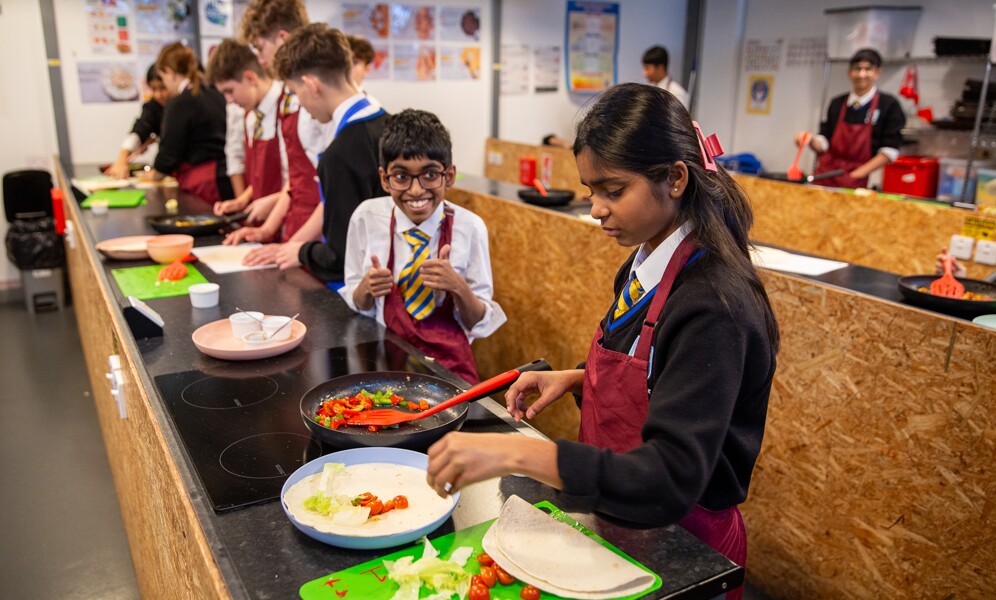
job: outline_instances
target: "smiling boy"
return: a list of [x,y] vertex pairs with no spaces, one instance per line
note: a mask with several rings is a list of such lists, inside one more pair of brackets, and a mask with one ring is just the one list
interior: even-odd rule
[[378,321],[471,383],[479,380],[469,342],[490,335],[507,320],[505,314],[494,300],[487,230],[482,219],[470,211],[444,202],[444,195],[454,182],[456,169],[452,162],[450,136],[440,121],[431,113],[409,109],[389,118],[380,142],[380,180],[384,191],[391,195],[368,200],[360,205],[350,219],[346,248],[345,284],[339,293],[353,309]]

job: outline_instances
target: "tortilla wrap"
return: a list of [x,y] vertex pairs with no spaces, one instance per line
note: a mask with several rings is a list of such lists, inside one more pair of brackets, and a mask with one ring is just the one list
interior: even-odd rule
[[638,567],[579,531],[552,517],[513,494],[505,503],[498,518],[486,533],[482,541],[483,549],[509,574],[544,591],[566,598],[586,600],[602,600],[628,596],[649,589],[655,582],[654,575]]
[[352,498],[365,492],[370,492],[383,501],[391,500],[398,495],[405,495],[409,501],[409,507],[370,517],[366,522],[359,525],[347,525],[333,521],[333,515],[323,516],[304,508],[304,501],[318,491],[321,472],[306,477],[289,488],[284,497],[284,503],[297,522],[325,533],[355,537],[376,537],[400,533],[416,529],[434,521],[449,511],[453,503],[453,497],[441,498],[426,482],[426,474],[424,470],[408,466],[388,463],[366,463],[347,466],[336,476],[332,485],[334,493]]

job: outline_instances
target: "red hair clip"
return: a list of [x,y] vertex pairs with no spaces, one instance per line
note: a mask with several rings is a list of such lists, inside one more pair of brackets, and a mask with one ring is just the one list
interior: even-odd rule
[[724,151],[717,135],[713,134],[708,137],[704,136],[700,127],[697,121],[693,121],[693,125],[696,131],[702,157],[703,165],[706,170],[712,172],[717,172],[715,158],[723,155]]

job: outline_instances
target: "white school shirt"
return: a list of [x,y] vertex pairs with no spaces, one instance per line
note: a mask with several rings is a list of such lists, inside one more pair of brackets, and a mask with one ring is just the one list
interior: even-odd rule
[[317,168],[319,155],[325,151],[332,142],[335,130],[331,121],[323,124],[314,118],[305,108],[301,106],[298,97],[284,87],[285,100],[279,108],[287,114],[300,111],[297,122],[297,136],[313,167]]
[[675,96],[688,111],[689,108],[690,99],[687,91],[679,83],[675,81],[668,74],[664,79],[657,83],[657,87],[666,90]]
[[244,120],[244,109],[233,103],[226,103],[226,138],[224,151],[226,159],[226,175],[230,176],[245,173]]
[[281,166],[281,182],[286,184],[288,177],[288,170],[286,150],[284,140],[277,121],[278,100],[283,89],[283,83],[279,81],[273,81],[270,88],[260,101],[256,108],[245,112],[244,116],[247,145],[251,148],[253,144],[257,110],[263,114],[262,120],[263,126],[260,140],[272,140],[274,136],[278,138]]
[[[352,309],[366,316],[374,318],[384,326],[384,297],[376,298],[373,307],[366,311],[357,310],[352,295],[372,265],[371,256],[376,255],[382,266],[386,268],[389,255],[389,235],[391,214],[395,214],[394,255],[393,273],[395,282],[412,255],[411,245],[404,239],[404,233],[416,225],[400,210],[396,210],[392,197],[386,196],[363,201],[354,212],[350,220],[347,238],[344,273],[345,282],[339,293]],[[503,310],[493,299],[493,282],[486,227],[482,219],[474,213],[458,206],[451,205],[454,211],[450,261],[457,273],[465,279],[476,297],[485,304],[485,315],[471,330],[463,327],[457,307],[455,316],[470,341],[489,336],[508,320]],[[439,226],[442,219],[444,206],[441,202],[433,214],[417,228],[430,237],[429,248],[431,258],[438,257]],[[441,293],[436,299],[437,304],[443,300]]]

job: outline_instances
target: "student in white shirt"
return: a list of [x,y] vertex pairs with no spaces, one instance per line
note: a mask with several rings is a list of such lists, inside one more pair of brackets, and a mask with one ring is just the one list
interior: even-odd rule
[[653,46],[644,53],[642,59],[644,76],[650,84],[654,85],[671,93],[678,99],[687,110],[690,105],[690,98],[688,92],[677,82],[670,77],[668,69],[669,61],[669,54],[663,46]]
[[445,203],[443,197],[455,178],[456,170],[451,159],[451,144],[448,132],[435,115],[424,111],[406,110],[389,118],[380,141],[380,171],[383,189],[391,195],[362,202],[351,217],[346,241],[345,284],[339,293],[353,310],[374,318],[454,372],[472,382],[479,381],[469,343],[474,339],[489,336],[507,320],[503,310],[493,299],[493,284],[486,226],[480,217],[465,209]]

